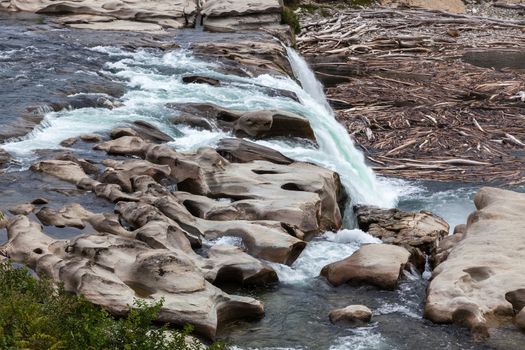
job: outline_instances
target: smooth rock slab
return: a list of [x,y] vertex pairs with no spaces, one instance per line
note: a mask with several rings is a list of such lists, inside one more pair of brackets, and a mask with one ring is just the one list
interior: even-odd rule
[[364,325],[370,321],[372,316],[372,311],[367,307],[363,305],[351,305],[344,308],[332,310],[329,314],[329,319],[333,324],[342,323],[346,323],[352,326],[360,326]]
[[514,315],[513,305],[505,299],[507,293],[525,288],[525,276],[522,271],[525,260],[525,194],[485,187],[479,190],[475,198],[476,211],[469,216],[465,237],[454,246],[446,260],[435,268],[428,292],[425,308],[425,317],[435,322],[464,324],[473,330],[476,335],[483,337],[488,336],[488,317],[491,325],[496,325]]
[[337,262],[327,265],[322,269],[321,273],[332,285],[337,286],[346,283],[371,284],[383,289],[392,290],[396,288],[402,272],[410,257],[410,253],[405,249],[399,246],[383,244],[369,244],[362,247],[349,257]]

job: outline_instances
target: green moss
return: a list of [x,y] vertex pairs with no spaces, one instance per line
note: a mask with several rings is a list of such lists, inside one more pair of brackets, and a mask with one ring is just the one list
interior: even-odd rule
[[300,0],[284,0],[284,6],[285,6],[292,9],[296,9],[300,4]]
[[[82,297],[68,293],[61,287],[56,288],[50,280],[45,278],[37,279],[30,275],[27,269],[15,269],[5,262],[0,265],[0,349],[69,350],[179,350],[203,350],[207,348],[199,342],[187,343],[186,336],[191,333],[191,326],[181,331],[168,329],[166,325],[158,327],[154,324],[163,302],[149,305],[138,301],[126,317],[117,320],[100,307],[94,305]],[[215,350],[225,348],[220,343],[209,347]]]
[[284,7],[282,13],[282,19],[280,23],[289,25],[292,30],[295,34],[299,34],[301,30],[300,24],[298,19],[296,15],[293,10],[287,7]]

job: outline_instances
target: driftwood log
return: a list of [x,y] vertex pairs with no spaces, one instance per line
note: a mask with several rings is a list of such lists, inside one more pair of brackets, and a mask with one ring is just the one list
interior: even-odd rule
[[325,18],[309,14],[302,14],[302,31],[297,38],[297,46],[310,63],[320,80],[324,83],[329,100],[336,111],[339,121],[345,125],[357,144],[361,146],[370,162],[380,174],[407,178],[514,184],[525,184],[525,50],[525,21],[454,14],[434,10],[373,8],[338,11]]

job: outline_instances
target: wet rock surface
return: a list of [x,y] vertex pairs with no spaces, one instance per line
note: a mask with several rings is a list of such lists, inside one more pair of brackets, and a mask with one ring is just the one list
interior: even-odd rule
[[357,206],[353,208],[356,215],[359,228],[375,237],[379,238],[385,243],[415,247],[420,249],[429,255],[437,246],[439,241],[448,234],[449,226],[447,222],[438,216],[427,211],[413,212],[407,212],[396,209],[383,209],[375,207]]
[[192,115],[193,119],[187,117],[183,118],[175,119],[175,122],[182,123],[186,120],[190,125],[203,124],[202,120],[205,119],[212,125],[216,125],[221,130],[232,132],[238,137],[248,137],[258,139],[281,137],[293,137],[302,138],[315,141],[315,135],[308,120],[296,114],[280,110],[261,110],[244,112],[240,111],[226,109],[213,104],[179,104],[169,103],[166,107],[178,110],[186,115]]
[[345,283],[364,284],[371,284],[383,289],[392,290],[396,288],[403,271],[409,260],[411,254],[405,249],[398,246],[383,244],[369,244],[363,246],[348,258],[342,260],[323,267],[321,274],[324,277],[334,286],[338,286]]
[[351,305],[344,308],[332,310],[329,314],[329,318],[332,323],[336,324],[340,323],[343,324],[347,324],[351,326],[362,326],[367,324],[371,320],[372,316],[372,311],[367,307],[363,305]]
[[512,292],[525,288],[525,280],[517,268],[524,260],[525,242],[523,233],[525,228],[523,212],[525,212],[525,196],[519,193],[487,187],[482,189],[476,194],[475,201],[477,211],[470,215],[464,238],[453,247],[446,260],[436,267],[429,287],[424,316],[435,322],[444,323],[458,323],[468,326],[480,338],[488,337],[488,329],[504,322],[506,317],[514,315],[513,304],[506,300],[506,296],[519,305],[519,292]]

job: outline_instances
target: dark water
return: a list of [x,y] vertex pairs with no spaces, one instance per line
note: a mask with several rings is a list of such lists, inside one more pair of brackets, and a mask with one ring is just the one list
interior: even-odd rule
[[[496,330],[487,344],[474,344],[468,331],[460,327],[436,325],[421,318],[427,282],[416,274],[408,275],[397,291],[382,291],[372,287],[360,287],[344,286],[333,289],[313,272],[312,276],[298,281],[285,282],[263,290],[232,289],[235,293],[252,295],[266,304],[266,318],[257,322],[243,322],[230,325],[221,330],[221,337],[242,349],[253,348],[334,349],[523,349],[524,336],[512,327]],[[118,44],[132,49],[136,43],[145,40],[144,35],[123,33],[97,33],[86,31],[55,28],[43,23],[40,16],[24,15],[14,16],[0,13],[0,117],[0,139],[25,132],[20,125],[31,127],[38,119],[32,114],[27,115],[27,106],[72,104],[71,95],[79,93],[102,93],[117,97],[129,90],[126,85],[102,73],[104,64],[111,59],[108,55],[88,49],[93,46]],[[4,210],[13,205],[30,201],[37,197],[46,197],[50,202],[49,206],[57,208],[69,203],[80,203],[93,212],[113,212],[113,205],[64,182],[25,170],[9,172],[0,176],[0,209]],[[415,184],[420,189],[407,190],[399,205],[403,209],[410,210],[429,209],[443,216],[452,226],[464,222],[469,212],[473,210],[472,198],[477,188],[456,184],[446,187],[441,184]],[[328,313],[331,309],[347,306],[351,304],[364,304],[374,310],[373,321],[369,327],[351,329],[329,324]],[[184,46],[197,41],[212,41],[218,38],[198,31],[182,31],[173,37]],[[103,154],[91,151],[91,145],[80,142],[75,147],[75,152],[81,157],[95,161],[101,161]],[[84,230],[72,229],[65,230],[46,227],[45,232],[57,238],[67,238],[90,232],[90,227]],[[247,39],[248,35],[227,35],[227,40]],[[40,152],[36,157],[49,158],[56,151]],[[5,230],[0,230],[0,242],[5,241]],[[337,255],[341,252],[327,250],[326,254]],[[158,66],[157,70],[168,70],[173,68]],[[149,36],[148,40],[158,40]]]

